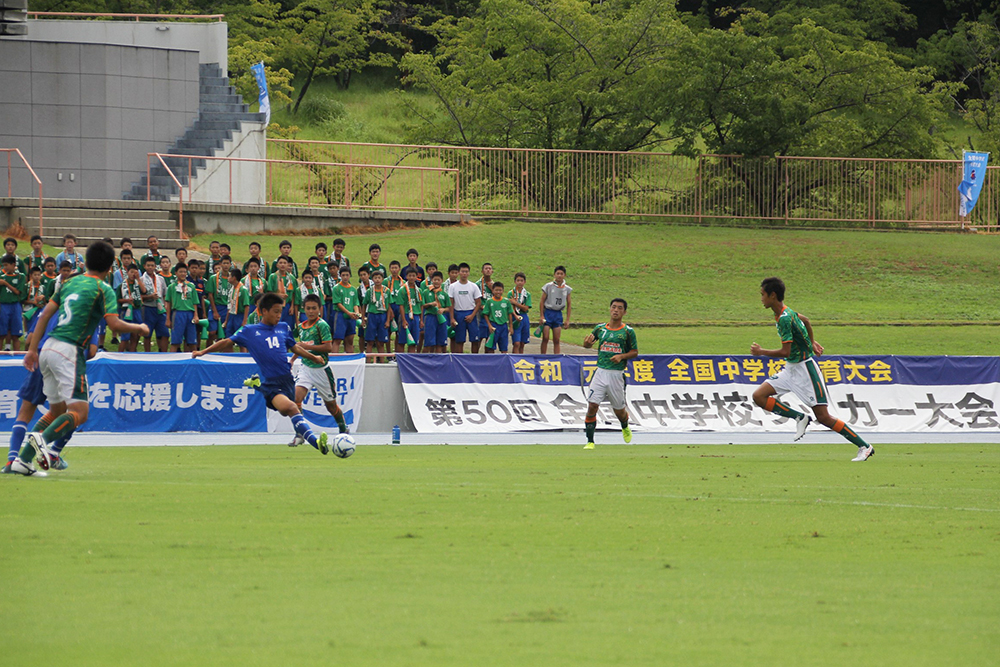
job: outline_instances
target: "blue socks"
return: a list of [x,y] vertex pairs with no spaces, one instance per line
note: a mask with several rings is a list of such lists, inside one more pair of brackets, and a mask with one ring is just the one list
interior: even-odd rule
[[58,440],[49,448],[55,454],[59,455],[68,442],[72,434],[66,437]]
[[12,429],[9,443],[8,462],[12,462],[17,456],[26,434],[27,427],[27,423],[23,421],[16,421]]
[[292,424],[297,434],[299,435],[311,445],[318,450],[319,446],[318,441],[309,424],[301,414],[298,414],[291,417]]

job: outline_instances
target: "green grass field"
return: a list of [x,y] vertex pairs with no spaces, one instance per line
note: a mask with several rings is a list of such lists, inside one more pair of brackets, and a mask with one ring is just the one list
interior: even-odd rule
[[989,665],[1000,655],[1000,486],[1000,449],[979,445],[880,445],[878,457],[863,465],[848,462],[854,447],[839,444],[801,446],[600,446],[593,453],[569,446],[491,447],[363,447],[346,462],[283,446],[80,449],[71,454],[71,470],[44,479],[3,478],[2,600],[7,630],[3,664],[30,665],[669,665]]

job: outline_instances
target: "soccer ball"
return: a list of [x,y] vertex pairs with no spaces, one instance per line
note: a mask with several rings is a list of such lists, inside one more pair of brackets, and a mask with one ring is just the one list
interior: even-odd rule
[[334,438],[332,450],[335,455],[340,458],[348,458],[354,453],[356,445],[354,438],[350,435],[345,433],[341,433]]

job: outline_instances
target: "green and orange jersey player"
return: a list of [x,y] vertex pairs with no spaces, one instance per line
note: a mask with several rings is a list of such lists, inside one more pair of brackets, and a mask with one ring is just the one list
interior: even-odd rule
[[146,336],[150,332],[145,324],[133,324],[119,320],[116,295],[104,279],[112,270],[115,254],[113,247],[99,240],[86,248],[86,273],[66,282],[46,305],[37,323],[37,330],[45,331],[51,318],[58,314],[58,319],[40,353],[38,347],[41,336],[32,336],[30,346],[23,363],[29,371],[41,367],[44,392],[50,403],[49,412],[39,420],[11,467],[11,472],[24,475],[38,474],[32,463],[37,454],[41,467],[48,469],[59,462],[47,445],[67,438],[88,419],[89,410],[85,360],[93,333],[102,318],[113,332]]
[[774,350],[762,349],[755,341],[751,346],[752,355],[787,360],[784,368],[760,385],[753,395],[754,403],[763,409],[796,421],[796,441],[802,438],[812,418],[779,401],[777,397],[791,392],[813,410],[816,420],[844,437],[859,448],[854,461],[864,461],[874,455],[875,450],[842,420],[836,418],[828,412],[829,396],[821,370],[815,358],[823,353],[824,349],[815,339],[809,319],[784,305],[785,285],[777,276],[762,280],[760,291],[762,306],[773,311],[782,347]]
[[598,355],[597,366],[587,392],[588,409],[585,420],[585,430],[587,438],[585,449],[594,449],[598,410],[601,401],[608,400],[621,425],[623,438],[626,443],[631,443],[632,435],[629,425],[629,416],[626,405],[624,372],[628,361],[638,356],[638,346],[634,330],[622,321],[629,305],[624,298],[613,298],[609,305],[609,322],[598,325],[584,338],[583,346],[588,349],[598,342]]

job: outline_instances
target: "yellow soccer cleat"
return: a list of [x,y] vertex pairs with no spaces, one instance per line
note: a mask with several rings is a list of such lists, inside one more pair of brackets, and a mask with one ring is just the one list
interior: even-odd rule
[[631,443],[632,439],[632,433],[630,428],[627,426],[622,429],[622,434],[624,442],[627,444]]
[[585,450],[591,450],[595,449],[595,443],[591,442],[588,442],[584,447]]

